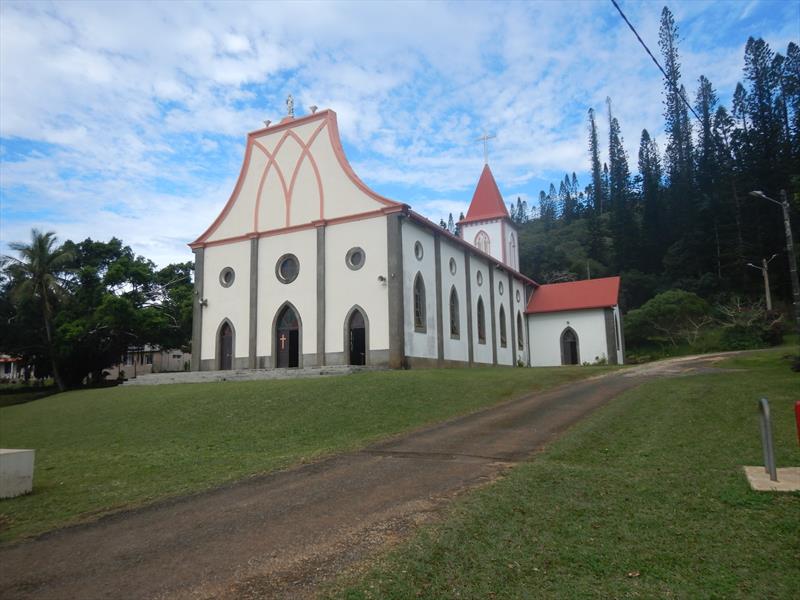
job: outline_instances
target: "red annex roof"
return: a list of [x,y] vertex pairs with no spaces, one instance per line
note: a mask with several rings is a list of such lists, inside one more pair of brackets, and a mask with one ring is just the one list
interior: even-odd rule
[[504,217],[509,218],[509,214],[492,173],[487,163],[481,174],[466,216],[461,222],[479,221]]
[[540,285],[534,292],[527,306],[526,313],[542,313],[560,311],[610,307],[618,304],[620,276],[562,283]]

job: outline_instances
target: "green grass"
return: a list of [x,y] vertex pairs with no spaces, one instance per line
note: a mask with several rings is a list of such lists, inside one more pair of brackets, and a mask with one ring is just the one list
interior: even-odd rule
[[787,369],[786,348],[728,360],[723,366],[743,371],[655,381],[630,391],[578,425],[532,461],[518,466],[505,478],[458,501],[442,523],[420,530],[414,538],[380,560],[365,574],[338,582],[328,593],[335,598],[727,598],[800,598],[800,494],[753,493],[749,488],[740,467],[762,463],[756,400],[763,395],[771,400],[778,466],[800,466],[800,455],[793,417],[793,402],[800,399],[800,375]]
[[607,369],[577,367],[541,369],[486,368],[374,372],[342,377],[281,381],[261,381],[105,388],[57,394],[28,403],[0,408],[0,446],[8,448],[33,448],[37,450],[33,494],[0,501],[0,540],[7,541],[123,507],[139,505],[164,497],[184,494],[363,446],[372,441],[475,410],[535,391],[600,373]]

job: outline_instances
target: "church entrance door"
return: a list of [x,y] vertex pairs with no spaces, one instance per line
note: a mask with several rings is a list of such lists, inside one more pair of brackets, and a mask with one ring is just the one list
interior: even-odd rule
[[276,351],[277,359],[276,366],[279,368],[294,368],[299,366],[299,323],[296,315],[294,311],[290,306],[286,306],[282,311],[278,318],[276,326]]
[[579,364],[578,340],[577,335],[572,328],[568,327],[562,334],[561,339],[561,345],[562,365],[575,365]]
[[228,370],[232,369],[233,355],[233,332],[229,322],[224,322],[220,331],[219,347],[220,365],[220,370]]
[[359,310],[354,310],[349,321],[349,364],[354,365],[366,365],[366,333],[364,317]]

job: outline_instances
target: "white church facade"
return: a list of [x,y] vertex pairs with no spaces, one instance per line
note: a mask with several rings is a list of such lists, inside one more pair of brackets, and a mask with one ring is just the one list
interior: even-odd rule
[[192,370],[247,369],[358,364],[404,367],[486,364],[530,366],[598,362],[622,363],[624,352],[617,301],[619,278],[541,286],[519,272],[518,236],[488,165],[484,167],[466,218],[460,224],[459,238],[413,211],[409,205],[384,198],[367,187],[354,173],[343,152],[334,111],[325,110],[301,117],[286,116],[280,123],[248,134],[243,165],[233,193],[215,221],[191,246],[195,255],[195,292]]

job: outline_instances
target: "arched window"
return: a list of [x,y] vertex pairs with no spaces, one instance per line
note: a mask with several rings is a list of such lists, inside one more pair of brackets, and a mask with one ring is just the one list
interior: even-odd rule
[[507,347],[507,337],[506,318],[505,311],[503,306],[500,307],[499,316],[500,340],[500,344],[503,348]]
[[478,232],[475,238],[474,244],[476,248],[486,253],[490,253],[490,239],[488,235],[485,231],[482,230]]
[[479,297],[477,305],[477,319],[478,341],[481,344],[486,344],[485,311],[483,302],[482,297]]
[[425,288],[423,279],[421,273],[418,273],[415,278],[413,289],[414,297],[414,325],[415,331],[422,332],[426,332],[426,314],[425,309],[426,305]]
[[512,267],[518,269],[517,261],[516,244],[516,240],[513,231],[510,235],[509,250],[510,248],[508,264]]
[[523,330],[523,322],[520,311],[517,315],[517,338],[518,350],[522,351],[524,349]]
[[459,303],[457,292],[454,285],[451,289],[449,305],[450,309],[450,332],[451,338],[455,338],[458,339],[460,335],[460,326]]

